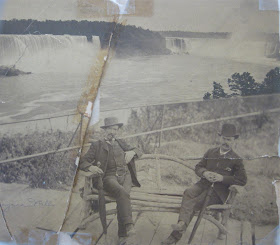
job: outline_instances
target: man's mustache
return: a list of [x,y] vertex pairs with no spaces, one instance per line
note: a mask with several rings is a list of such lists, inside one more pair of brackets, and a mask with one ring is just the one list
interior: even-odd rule
[[109,137],[114,137],[115,135],[116,134],[110,133],[106,136]]
[[222,146],[226,147],[226,148],[230,147],[227,143],[223,143]]

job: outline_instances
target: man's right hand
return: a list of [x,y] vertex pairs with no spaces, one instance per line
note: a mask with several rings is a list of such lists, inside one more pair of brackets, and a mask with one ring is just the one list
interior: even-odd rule
[[103,174],[103,170],[100,168],[96,166],[91,166],[87,169],[93,174],[91,175],[102,175]]

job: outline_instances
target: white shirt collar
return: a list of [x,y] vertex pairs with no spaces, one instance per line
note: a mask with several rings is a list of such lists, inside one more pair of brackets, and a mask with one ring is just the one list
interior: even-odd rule
[[220,155],[226,155],[229,151],[230,153],[231,149],[225,152],[222,151],[220,146]]
[[112,138],[112,140],[110,142],[109,140],[105,138],[105,141],[109,144],[110,144],[114,143],[115,139],[116,138]]

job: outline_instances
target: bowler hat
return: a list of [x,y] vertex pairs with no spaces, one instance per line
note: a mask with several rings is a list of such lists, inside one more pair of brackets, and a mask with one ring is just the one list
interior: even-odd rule
[[236,127],[232,124],[223,124],[221,132],[218,134],[221,136],[230,137],[234,137],[236,140],[239,136],[240,135],[236,134]]
[[123,123],[119,123],[117,118],[115,117],[107,117],[109,118],[105,118],[104,121],[104,126],[101,126],[101,128],[106,128],[111,126],[115,126],[116,125],[120,127],[123,126]]

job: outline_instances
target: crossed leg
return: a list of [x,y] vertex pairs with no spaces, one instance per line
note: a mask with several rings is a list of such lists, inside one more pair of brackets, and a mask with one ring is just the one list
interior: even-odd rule
[[[197,185],[193,185],[193,186],[185,190],[183,194],[183,197],[179,214],[178,223],[182,223],[183,222],[184,224],[181,230],[173,230],[171,234],[168,239],[167,238],[166,243],[164,242],[161,244],[166,244],[172,244],[180,240],[183,234],[187,228],[193,217],[196,211],[200,210],[202,207],[207,193],[207,189],[204,189]],[[208,203],[208,205],[217,204],[221,204],[222,202],[215,192],[213,192]],[[170,243],[168,243],[168,241],[167,240],[170,240]]]

